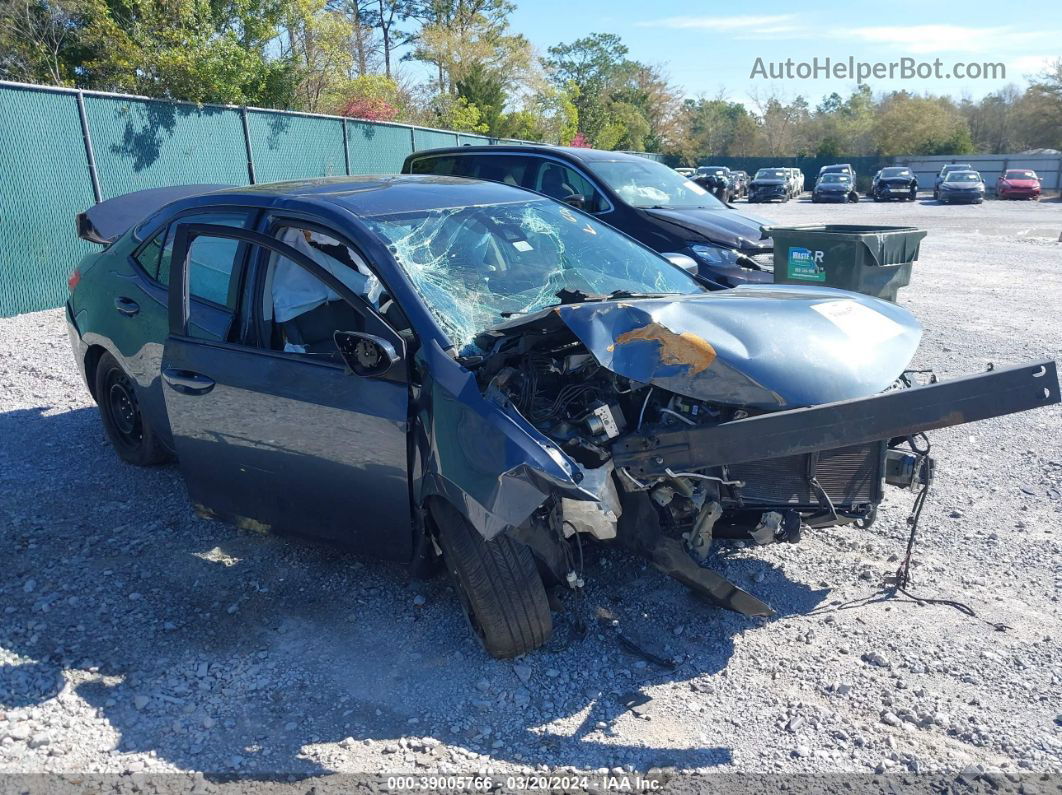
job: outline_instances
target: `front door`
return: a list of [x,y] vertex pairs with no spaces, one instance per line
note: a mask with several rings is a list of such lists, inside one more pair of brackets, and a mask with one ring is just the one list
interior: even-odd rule
[[[412,538],[407,447],[409,399],[406,370],[402,362],[382,378],[364,378],[348,373],[331,337],[335,331],[369,331],[387,338],[400,353],[404,342],[350,286],[358,281],[338,278],[304,247],[296,247],[255,232],[192,223],[176,230],[171,283],[171,327],[163,355],[164,393],[178,455],[191,498],[198,508],[254,529],[301,533],[334,539],[382,557],[401,560],[411,556]],[[202,283],[212,285],[216,295],[226,294],[235,332],[228,341],[201,339],[187,322],[187,307]],[[219,290],[218,280],[227,280],[228,290]]]

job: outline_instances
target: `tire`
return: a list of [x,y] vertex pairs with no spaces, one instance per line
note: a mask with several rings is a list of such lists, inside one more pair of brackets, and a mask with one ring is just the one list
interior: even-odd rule
[[542,646],[551,636],[552,622],[547,595],[530,548],[502,534],[487,542],[451,505],[436,502],[431,509],[437,525],[444,561],[453,579],[470,624],[488,652],[496,658],[514,658]]
[[126,462],[138,466],[151,466],[165,462],[171,457],[140,410],[134,383],[110,353],[104,353],[97,364],[95,376],[95,393],[104,430],[116,453]]

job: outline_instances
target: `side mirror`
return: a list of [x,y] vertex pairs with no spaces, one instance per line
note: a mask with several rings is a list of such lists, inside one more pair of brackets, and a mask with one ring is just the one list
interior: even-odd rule
[[661,255],[673,264],[685,270],[692,275],[698,276],[698,263],[690,256],[677,252],[675,253],[665,253]]
[[585,209],[586,203],[586,197],[580,194],[572,194],[565,197],[562,201],[567,204],[578,209]]
[[334,338],[336,345],[346,365],[354,374],[364,377],[380,377],[386,374],[400,361],[401,357],[391,343],[378,336],[362,332],[335,331]]

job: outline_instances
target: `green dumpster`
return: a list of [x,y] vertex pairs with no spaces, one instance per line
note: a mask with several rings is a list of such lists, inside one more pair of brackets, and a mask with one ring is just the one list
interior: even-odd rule
[[823,225],[782,226],[764,227],[763,231],[772,237],[774,245],[774,283],[826,286],[862,293],[895,302],[898,289],[909,284],[913,262],[917,260],[921,241],[927,231],[912,227],[827,224]]

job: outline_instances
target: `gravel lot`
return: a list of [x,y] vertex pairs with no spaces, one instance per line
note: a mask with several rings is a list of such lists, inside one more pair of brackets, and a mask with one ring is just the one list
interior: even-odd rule
[[[939,476],[924,513],[912,588],[919,595],[959,599],[977,611],[975,619],[949,606],[898,600],[868,602],[903,552],[911,494],[891,489],[876,526],[809,532],[800,546],[719,547],[714,564],[780,611],[773,621],[750,620],[706,606],[666,577],[613,549],[590,554],[585,598],[560,617],[550,647],[516,662],[494,662],[473,642],[446,581],[410,582],[403,569],[300,540],[261,536],[194,516],[176,467],[141,470],[122,464],[106,443],[96,411],[74,368],[59,309],[0,321],[0,772],[117,773],[159,771],[314,776],[332,772],[454,772],[666,767],[699,772],[1062,772],[1062,412],[1056,407],[933,433]],[[1062,203],[912,204],[821,206],[804,201],[748,209],[781,224],[838,221],[918,225],[929,230],[912,284],[899,295],[926,327],[917,364],[951,376],[1062,353]],[[615,613],[625,634],[682,664],[666,671],[623,650],[611,629],[592,621],[598,607]],[[575,639],[571,619],[577,610],[592,624],[588,638]]]

